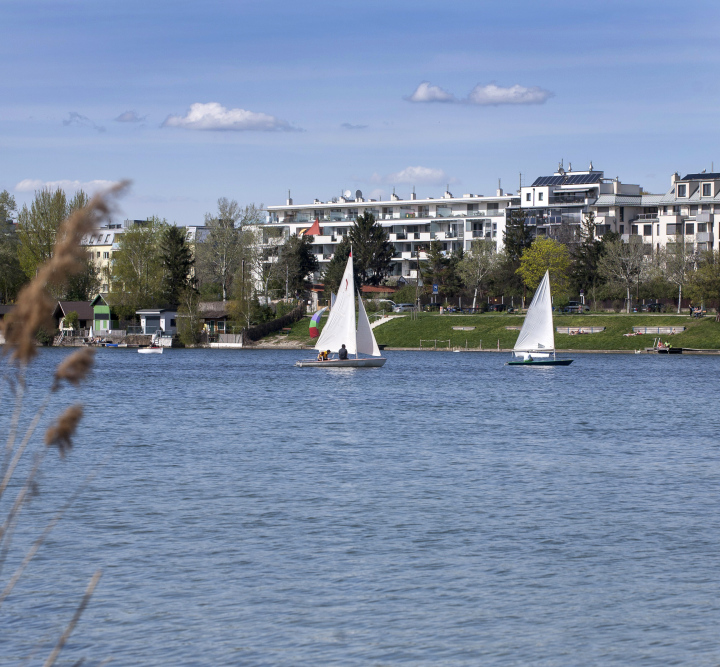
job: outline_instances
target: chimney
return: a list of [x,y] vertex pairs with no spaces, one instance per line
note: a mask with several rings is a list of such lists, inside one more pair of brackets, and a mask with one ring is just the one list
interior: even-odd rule
[[416,200],[416,195],[415,188],[413,185],[413,191],[412,191],[410,199],[412,200]]
[[671,175],[671,184],[673,185],[679,180],[679,176],[678,172],[676,172]]
[[285,204],[289,206],[293,204],[293,201],[290,195],[290,190],[288,190],[288,197]]

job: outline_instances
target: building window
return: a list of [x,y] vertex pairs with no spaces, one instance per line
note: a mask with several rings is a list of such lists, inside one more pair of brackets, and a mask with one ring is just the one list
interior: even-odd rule
[[631,225],[631,234],[633,235],[637,235],[638,233],[638,225]]
[[698,223],[697,225],[697,229],[698,233],[705,233],[708,231],[707,228],[707,223]]
[[99,259],[101,255],[100,251],[97,251],[96,253],[96,257]]
[[656,235],[659,236],[660,234],[660,226],[659,222],[656,226]]
[[650,224],[645,224],[643,227],[643,235],[646,236],[652,236],[652,225]]
[[103,258],[105,259],[109,259],[109,252],[103,252]]
[[543,192],[539,192],[538,195],[538,200],[543,202],[544,194]]
[[620,234],[624,234],[624,225],[619,225],[619,232]]
[[686,223],[686,234],[691,235],[695,233],[694,227],[695,227],[694,223]]
[[624,222],[624,207],[619,207],[619,215],[621,223],[623,220]]
[[706,183],[702,184],[702,196],[704,197],[708,197],[712,196],[712,184],[710,183]]
[[176,327],[176,319],[171,319],[170,322],[170,326],[172,327]]
[[529,202],[531,201],[531,193],[529,192],[527,193],[526,194],[526,201]]
[[685,184],[679,184],[676,188],[676,196],[680,198],[680,197],[684,197],[683,198],[687,196],[687,185]]

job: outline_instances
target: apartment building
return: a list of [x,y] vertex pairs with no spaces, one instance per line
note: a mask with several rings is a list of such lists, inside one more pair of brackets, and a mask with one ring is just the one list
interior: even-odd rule
[[606,178],[603,171],[594,169],[591,162],[587,170],[573,171],[571,163],[566,171],[561,163],[554,175],[537,177],[531,185],[520,187],[520,207],[526,215],[526,223],[533,229],[536,236],[546,236],[562,240],[568,228],[579,227],[585,215],[592,211],[595,215],[596,230],[599,236],[611,231],[629,237],[633,229],[640,229],[646,222],[656,218],[661,195],[644,194],[640,185],[622,183],[619,178]]
[[290,197],[284,205],[268,206],[268,223],[262,227],[281,230],[276,236],[281,238],[309,231],[313,236],[313,247],[322,272],[332,258],[336,246],[345,238],[358,215],[372,212],[376,221],[386,229],[394,249],[391,275],[397,277],[416,278],[417,259],[424,260],[432,240],[440,242],[444,252],[450,254],[461,249],[468,250],[473,239],[483,238],[495,241],[498,249],[502,248],[507,208],[519,201],[517,195],[505,195],[500,187],[493,197],[467,193],[457,198],[448,190],[439,198],[418,199],[414,192],[406,200],[393,193],[389,200],[365,199],[359,189],[354,196],[348,190],[342,196],[323,202],[317,198],[310,204],[296,205]]
[[677,172],[671,176],[671,189],[659,199],[657,217],[630,231],[642,235],[646,243],[653,243],[655,247],[659,247],[678,238],[682,238],[685,243],[692,243],[697,251],[712,250],[717,248],[714,242],[714,224],[717,215],[720,220],[720,173],[709,173],[702,172],[688,174],[682,179]]
[[147,225],[147,220],[131,220],[127,219],[119,223],[109,222],[84,237],[82,245],[86,247],[94,263],[100,277],[101,285],[100,289],[101,293],[107,293],[110,288],[112,253],[119,248],[119,238],[126,230],[135,225]]

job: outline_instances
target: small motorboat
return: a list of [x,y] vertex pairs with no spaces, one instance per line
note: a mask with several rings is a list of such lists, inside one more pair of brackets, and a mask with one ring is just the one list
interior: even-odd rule
[[149,354],[162,354],[164,348],[159,346],[148,346],[150,347],[138,348],[138,353]]

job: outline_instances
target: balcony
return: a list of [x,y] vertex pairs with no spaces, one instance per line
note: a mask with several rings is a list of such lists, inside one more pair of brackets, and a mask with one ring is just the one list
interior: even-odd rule
[[695,235],[695,239],[697,243],[714,243],[714,232],[699,232]]
[[554,196],[550,196],[548,201],[548,205],[569,204],[574,204],[576,205],[581,204],[585,204],[586,200],[585,195],[556,195]]
[[713,213],[708,212],[704,212],[702,213],[698,213],[695,217],[696,221],[700,223],[709,223],[714,221]]
[[643,221],[647,221],[649,222],[654,221],[658,221],[658,213],[646,213],[644,214],[639,214],[629,222]]

